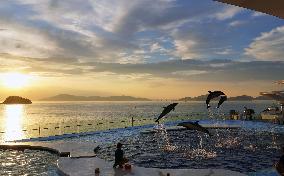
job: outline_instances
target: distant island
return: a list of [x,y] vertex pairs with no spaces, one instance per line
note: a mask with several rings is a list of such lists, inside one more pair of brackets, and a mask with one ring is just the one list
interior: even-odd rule
[[66,94],[60,94],[58,95],[46,98],[41,99],[40,101],[151,101],[150,99],[144,98],[140,98],[129,96],[111,96],[107,97],[95,96],[78,96]]
[[26,98],[25,98],[18,96],[9,96],[9,98],[8,96],[2,104],[32,104],[32,101]]
[[[228,101],[245,101],[262,100],[273,100],[270,98],[265,96],[261,96],[263,95],[254,98],[254,97],[246,95],[240,95],[242,96],[228,97]],[[177,100],[180,101],[205,101],[208,95],[208,94],[206,95],[202,95],[195,97],[185,97]]]

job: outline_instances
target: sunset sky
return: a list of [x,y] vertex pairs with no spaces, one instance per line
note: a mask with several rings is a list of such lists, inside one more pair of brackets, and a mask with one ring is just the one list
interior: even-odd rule
[[[284,20],[273,16],[209,0],[116,0],[10,0],[0,2],[0,98],[2,99],[10,95],[19,95],[37,99],[63,93],[78,95],[98,95],[102,96],[117,95],[127,95],[150,98],[177,98],[206,94],[208,90],[223,90],[229,96],[245,94],[255,96],[261,91],[266,91],[284,88],[272,82],[284,79]],[[19,79],[17,86],[10,79]]]

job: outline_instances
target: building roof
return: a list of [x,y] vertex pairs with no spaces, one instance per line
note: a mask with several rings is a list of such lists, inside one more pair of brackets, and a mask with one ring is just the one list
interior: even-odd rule
[[284,19],[284,0],[214,0],[217,1],[229,4],[234,5],[245,8],[257,11],[271,15]]

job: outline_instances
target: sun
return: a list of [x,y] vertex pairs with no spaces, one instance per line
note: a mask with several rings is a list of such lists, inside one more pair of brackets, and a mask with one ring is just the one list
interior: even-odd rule
[[31,78],[31,76],[30,75],[14,72],[10,73],[5,73],[1,75],[1,81],[4,86],[8,88],[18,89],[27,86]]

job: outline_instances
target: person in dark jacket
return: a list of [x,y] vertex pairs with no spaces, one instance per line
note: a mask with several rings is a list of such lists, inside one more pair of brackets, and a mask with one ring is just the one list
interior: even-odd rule
[[276,164],[276,169],[281,176],[284,176],[284,145],[282,148],[282,155],[279,160]]
[[124,164],[128,162],[128,159],[124,157],[124,151],[120,148],[122,148],[122,144],[121,143],[117,143],[117,148],[115,152],[115,162],[113,166],[113,168],[115,168],[119,165],[120,168],[122,168]]

